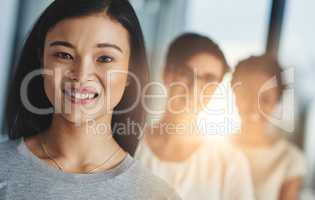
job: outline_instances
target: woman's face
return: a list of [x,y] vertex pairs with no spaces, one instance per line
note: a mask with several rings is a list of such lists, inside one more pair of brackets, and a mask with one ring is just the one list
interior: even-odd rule
[[186,111],[190,113],[198,113],[206,106],[212,95],[217,86],[220,82],[224,73],[224,68],[223,64],[221,60],[210,54],[206,53],[200,53],[193,56],[185,62],[185,66],[181,66],[181,68],[174,73],[167,75],[166,76],[170,99],[169,97],[169,106],[173,110],[180,113]]
[[45,42],[43,58],[43,67],[49,74],[44,75],[44,86],[46,94],[57,112],[69,121],[74,123],[78,122],[82,123],[88,120],[96,119],[107,115],[111,115],[111,112],[121,99],[126,86],[128,69],[130,54],[129,35],[127,30],[119,23],[104,14],[93,15],[68,19],[61,21],[48,32]]
[[[268,86],[273,77],[263,72],[256,71],[249,73],[243,73],[239,75],[239,81],[233,84],[233,88],[235,93],[236,101],[238,108],[242,121],[246,124],[254,124],[258,122],[265,122],[265,116],[270,116],[272,113],[279,99],[278,89],[276,87],[270,88]],[[268,89],[265,88],[268,87]]]

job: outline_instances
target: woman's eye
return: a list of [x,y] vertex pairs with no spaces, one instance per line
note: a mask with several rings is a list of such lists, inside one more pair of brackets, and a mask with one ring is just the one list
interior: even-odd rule
[[69,60],[73,60],[73,58],[70,54],[63,52],[58,52],[53,55],[56,57],[62,59]]
[[97,61],[103,63],[109,63],[113,61],[113,58],[112,58],[108,56],[102,56],[98,58]]

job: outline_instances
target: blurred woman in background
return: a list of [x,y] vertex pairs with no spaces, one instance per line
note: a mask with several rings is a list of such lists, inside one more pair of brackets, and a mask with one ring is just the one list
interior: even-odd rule
[[208,141],[208,137],[202,136],[197,127],[197,115],[207,104],[218,85],[229,68],[224,55],[218,45],[208,38],[204,36],[192,33],[186,33],[175,39],[170,46],[168,52],[163,76],[165,85],[168,91],[168,98],[166,102],[166,110],[160,121],[146,129],[143,140],[136,152],[136,157],[145,166],[155,174],[161,177],[174,187],[183,199],[187,199],[238,200],[253,200],[253,195],[252,186],[248,163],[243,155],[227,143],[218,140]]
[[267,118],[271,117],[277,105],[280,101],[284,91],[281,66],[275,60],[267,56],[261,56],[259,57],[251,57],[241,62],[237,65],[233,75],[232,84],[236,97],[237,104],[242,121],[241,133],[233,136],[232,140],[235,145],[243,151],[249,160],[255,189],[255,195],[258,200],[275,200],[279,199],[284,200],[298,199],[299,190],[302,183],[305,170],[304,158],[302,152],[293,144],[280,135],[274,132],[268,131],[267,127],[269,122]]

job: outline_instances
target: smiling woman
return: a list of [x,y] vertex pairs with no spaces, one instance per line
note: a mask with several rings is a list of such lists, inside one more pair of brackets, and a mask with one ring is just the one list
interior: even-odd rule
[[[66,113],[61,109],[62,116],[70,121],[84,123],[86,120],[102,118],[108,120],[111,116],[111,112],[121,99],[126,86],[129,63],[130,51],[128,33],[126,29],[118,22],[114,21],[108,16],[102,13],[100,14],[64,20],[48,32],[45,42],[43,61],[43,68],[49,71],[53,71],[54,76],[45,76],[44,81],[45,91],[49,100],[55,107],[64,108],[70,108],[71,112]],[[81,106],[88,106],[94,109],[80,109]]]
[[131,122],[141,126],[144,122],[145,113],[143,107],[137,100],[141,97],[140,90],[147,83],[148,69],[142,32],[137,18],[132,7],[127,0],[55,0],[38,19],[26,41],[10,87],[10,93],[7,108],[7,123],[10,141],[0,144],[0,199],[137,199],[178,199],[177,194],[161,180],[152,175],[131,158],[137,146],[139,133],[124,129],[122,134],[115,131],[113,127]]

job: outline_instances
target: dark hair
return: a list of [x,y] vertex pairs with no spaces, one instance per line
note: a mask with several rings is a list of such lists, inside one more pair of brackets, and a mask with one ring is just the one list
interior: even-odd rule
[[234,84],[241,81],[242,80],[242,76],[247,75],[249,75],[254,72],[264,73],[271,77],[275,77],[277,82],[277,86],[279,98],[281,98],[283,93],[283,91],[285,88],[283,83],[282,72],[282,68],[278,62],[274,57],[267,55],[263,55],[261,56],[252,56],[246,59],[241,61],[236,65],[234,73],[233,72],[232,84]]
[[222,51],[220,48],[214,41],[207,37],[199,34],[193,33],[184,33],[175,39],[170,45],[166,58],[166,63],[165,70],[166,72],[170,71],[174,71],[176,72],[179,67],[185,66],[185,62],[193,56],[200,53],[207,53],[217,58],[222,62],[223,66],[223,74],[229,71],[230,68]]
[[[143,34],[137,17],[133,8],[127,0],[55,0],[41,15],[31,31],[25,43],[21,53],[20,59],[13,74],[13,78],[10,87],[10,91],[7,102],[6,114],[8,134],[10,139],[16,139],[22,137],[28,137],[39,133],[48,128],[51,124],[53,114],[44,115],[40,115],[33,113],[26,109],[22,103],[20,94],[21,84],[26,75],[31,72],[42,68],[42,57],[45,39],[48,32],[53,27],[59,22],[65,19],[94,14],[103,12],[124,26],[129,33],[131,53],[129,67],[129,72],[135,74],[139,81],[142,87],[148,82],[148,67]],[[132,80],[126,89],[120,102],[115,108],[112,118],[112,128],[116,124],[124,123],[132,121],[143,126],[145,118],[145,111],[139,102],[132,111],[124,114],[115,114],[115,111],[123,110],[130,107],[130,105],[135,103],[139,91],[134,80]],[[42,76],[38,76],[31,81],[27,91],[27,95],[31,104],[39,108],[47,108],[52,106],[47,97],[44,91]],[[123,149],[133,155],[137,146],[140,131],[135,133],[126,132],[122,135],[113,133],[116,141]]]

